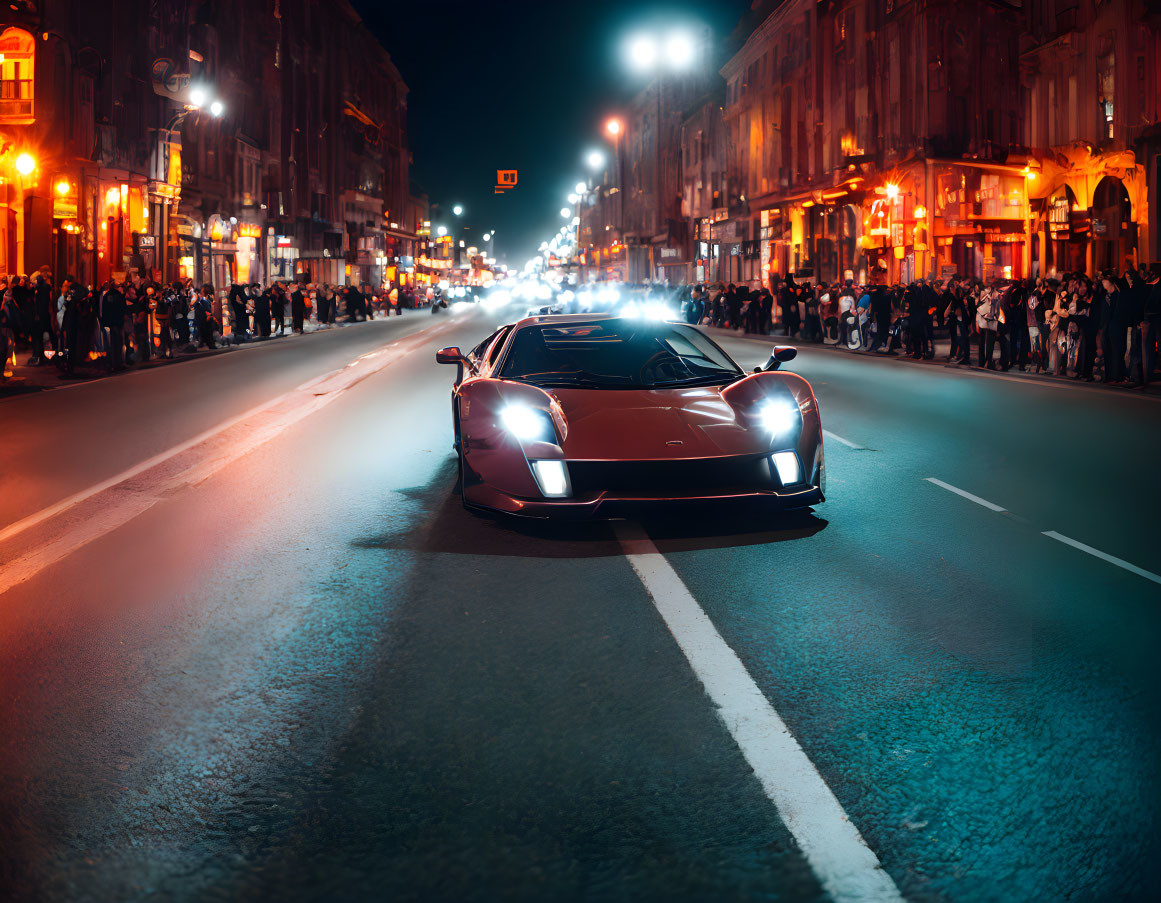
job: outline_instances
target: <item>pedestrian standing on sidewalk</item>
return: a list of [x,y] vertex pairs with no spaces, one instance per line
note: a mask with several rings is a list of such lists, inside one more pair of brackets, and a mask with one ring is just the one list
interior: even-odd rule
[[10,360],[14,353],[16,336],[22,330],[22,320],[19,308],[11,291],[6,282],[2,282],[0,286],[1,293],[0,298],[0,383],[7,379]]
[[271,299],[271,308],[273,316],[273,329],[277,335],[283,335],[285,328],[285,311],[287,298],[284,285],[280,282],[276,282],[272,288]]
[[171,328],[173,309],[173,300],[172,295],[156,286],[151,286],[148,290],[152,299],[153,311],[158,334],[158,357],[169,359],[173,359],[173,340]]
[[1101,280],[1105,295],[1101,308],[1103,316],[1102,329],[1105,360],[1105,382],[1116,385],[1129,383],[1129,375],[1125,365],[1125,359],[1128,348],[1128,333],[1132,324],[1140,321],[1135,315],[1130,286],[1120,284],[1112,273],[1106,271]]
[[247,332],[248,318],[246,311],[247,300],[243,287],[236,282],[232,282],[228,294],[228,305],[231,317],[231,326],[234,344],[240,344],[248,340]]
[[767,287],[763,286],[760,292],[759,298],[760,318],[760,332],[764,335],[770,335],[773,330],[773,297],[770,291]]
[[304,289],[303,283],[299,282],[294,284],[294,290],[291,296],[291,306],[292,332],[300,334],[303,332],[303,328],[306,308]]
[[1148,289],[1138,271],[1134,267],[1125,272],[1125,308],[1123,313],[1126,324],[1126,337],[1128,356],[1128,368],[1127,375],[1131,385],[1141,385],[1146,381],[1143,376],[1144,306]]
[[1161,265],[1155,263],[1149,271],[1145,287],[1146,291],[1143,306],[1143,318],[1141,326],[1143,336],[1144,354],[1143,385],[1147,385],[1152,378],[1158,356],[1158,344],[1161,339]]
[[45,362],[45,333],[49,335],[51,346],[54,333],[55,335],[51,284],[49,278],[43,272],[36,275],[33,289],[32,362],[33,366],[39,366]]
[[176,280],[165,289],[170,295],[172,312],[171,325],[175,344],[181,348],[189,343],[189,301],[183,287],[179,281]]
[[256,335],[264,339],[269,338],[271,334],[271,289],[261,291],[255,283],[254,318]]
[[331,299],[331,288],[329,283],[323,283],[318,295],[317,310],[317,318],[320,326],[329,323]]
[[949,287],[945,295],[946,301],[943,316],[948,326],[950,343],[948,362],[966,363],[969,356],[968,337],[967,309],[964,300],[962,287],[957,284]]
[[991,286],[985,286],[981,289],[976,316],[976,324],[979,334],[978,366],[990,369],[996,369],[992,359],[996,342],[999,319],[999,304],[995,292]]
[[205,283],[200,291],[196,293],[194,301],[194,321],[198,336],[198,344],[212,350],[216,348],[216,343],[213,332],[213,289],[211,284]]
[[144,291],[140,292],[130,283],[125,283],[122,289],[133,320],[133,334],[134,360],[138,363],[143,363],[149,360],[152,354],[149,330],[149,300]]
[[125,341],[124,330],[127,311],[124,294],[111,280],[107,280],[100,290],[98,301],[100,323],[105,333],[106,354],[107,362],[110,372],[116,372],[125,369],[124,354]]

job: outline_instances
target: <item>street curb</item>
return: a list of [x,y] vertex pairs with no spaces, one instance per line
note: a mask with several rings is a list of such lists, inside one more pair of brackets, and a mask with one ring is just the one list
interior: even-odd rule
[[[71,379],[59,374],[57,382],[44,384],[22,382],[28,377],[15,375],[0,387],[0,402],[33,394],[95,383],[106,379],[144,372],[185,362],[205,359],[253,347],[266,347],[271,341],[294,337],[293,332],[280,336],[272,336],[267,339],[253,339],[241,344],[224,344],[214,349],[205,349],[192,352],[179,352],[171,359],[152,358],[149,362],[136,364],[113,374],[106,369],[98,369],[82,366]],[[360,321],[353,323],[336,323],[333,327],[343,329],[387,318],[377,318],[373,321]],[[301,338],[333,330],[316,328],[302,334]],[[32,368],[24,365],[19,369],[42,369],[46,374],[56,366],[50,362],[41,368]]]

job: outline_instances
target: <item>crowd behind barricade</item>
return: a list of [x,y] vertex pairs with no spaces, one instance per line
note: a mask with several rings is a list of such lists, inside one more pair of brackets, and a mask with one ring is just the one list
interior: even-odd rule
[[1144,385],[1152,379],[1157,366],[1161,319],[1161,264],[1150,269],[1100,274],[1095,280],[1081,273],[1027,280],[921,279],[905,285],[859,285],[850,280],[829,284],[811,284],[787,278],[773,282],[773,290],[732,284],[700,285],[680,288],[681,318],[689,323],[715,326],[752,334],[784,336],[861,351],[933,360],[937,337],[950,339],[946,361],[1004,371],[1014,368],[1118,385]]
[[69,376],[83,364],[115,372],[156,358],[173,358],[175,351],[193,352],[201,348],[216,349],[221,342],[238,344],[292,333],[303,333],[309,323],[315,328],[401,314],[404,307],[417,308],[433,303],[433,289],[320,284],[297,281],[276,281],[267,286],[234,283],[218,293],[210,283],[198,285],[188,278],[165,284],[134,274],[121,281],[109,280],[96,287],[83,285],[67,275],[57,284],[47,269],[32,276],[0,277],[0,381],[7,378],[6,369],[15,357],[27,351],[30,367],[53,363]]

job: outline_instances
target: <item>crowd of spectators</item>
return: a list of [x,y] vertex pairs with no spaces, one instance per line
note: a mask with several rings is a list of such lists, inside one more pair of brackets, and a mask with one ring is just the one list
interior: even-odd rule
[[19,354],[28,353],[28,366],[55,365],[71,376],[82,363],[115,372],[155,357],[171,358],[177,350],[215,349],[220,342],[241,343],[304,331],[308,323],[323,329],[343,320],[351,322],[402,313],[403,307],[420,307],[431,301],[424,293],[405,288],[375,289],[369,286],[317,284],[299,281],[276,281],[267,286],[234,283],[217,293],[211,284],[196,285],[189,278],[164,284],[133,274],[121,281],[109,280],[96,287],[83,285],[67,275],[56,285],[50,272],[43,271],[31,276],[0,277],[0,382],[7,378],[7,367]]
[[1161,266],[1145,270],[1130,269],[1125,274],[1104,273],[1094,279],[1080,273],[1026,280],[920,279],[905,285],[859,285],[850,280],[829,284],[797,283],[791,278],[774,281],[773,290],[730,284],[700,285],[680,288],[681,316],[686,322],[841,346],[852,350],[933,360],[937,338],[949,340],[945,361],[1003,371],[1014,368],[1118,385],[1144,385],[1156,370],[1161,323]]

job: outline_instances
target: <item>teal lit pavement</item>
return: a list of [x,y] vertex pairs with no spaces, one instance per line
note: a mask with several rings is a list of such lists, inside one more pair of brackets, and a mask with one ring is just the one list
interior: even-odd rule
[[[0,881],[15,899],[238,899],[828,899],[812,863],[755,775],[608,524],[563,528],[513,524],[464,514],[456,494],[448,412],[449,372],[431,359],[436,344],[475,345],[495,320],[480,310],[199,484],[164,496],[138,516],[0,595]],[[1048,535],[1053,533],[1157,574],[1161,404],[1125,393],[1049,386],[808,348],[790,367],[814,383],[828,439],[828,501],[811,512],[774,517],[665,518],[642,526],[805,753],[900,893],[909,900],[1153,900],[1158,889],[1161,584]],[[4,525],[250,407],[431,323],[407,317],[298,340],[295,348],[262,349],[0,403],[0,418],[44,432],[42,449],[20,441],[21,484],[0,467]],[[126,417],[83,465],[65,468],[69,451],[128,401],[156,412],[148,423]],[[744,366],[764,362],[770,343],[721,339]]]

